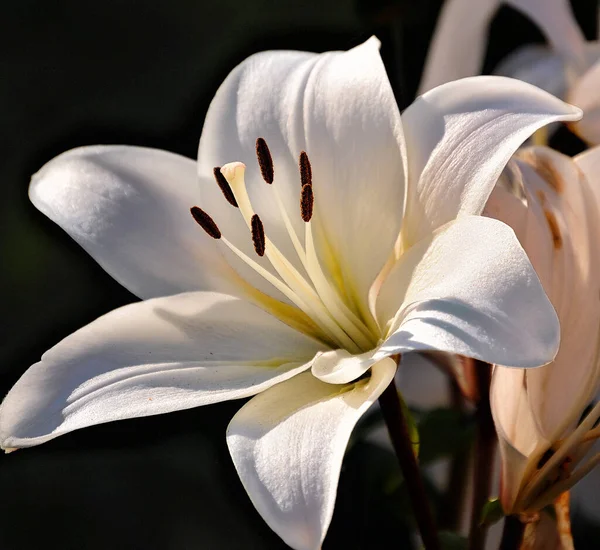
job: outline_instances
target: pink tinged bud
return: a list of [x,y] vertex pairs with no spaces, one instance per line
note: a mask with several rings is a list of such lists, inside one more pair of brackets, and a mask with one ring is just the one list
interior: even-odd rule
[[[582,413],[597,391],[600,374],[598,343],[600,324],[600,264],[596,250],[600,232],[600,206],[587,178],[574,160],[545,147],[533,147],[518,152],[501,177],[486,206],[484,214],[501,220],[511,226],[528,255],[558,315],[561,325],[561,346],[554,361],[545,367],[524,372],[501,368],[496,368],[492,393],[492,407],[499,436],[502,459],[501,500],[505,511],[521,511],[523,488],[536,473],[544,453],[556,442],[572,433]],[[557,480],[548,479],[549,485]]]

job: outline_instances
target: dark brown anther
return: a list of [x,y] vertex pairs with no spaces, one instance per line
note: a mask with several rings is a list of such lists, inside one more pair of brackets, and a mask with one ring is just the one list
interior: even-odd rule
[[309,184],[305,184],[302,188],[300,205],[301,207],[301,214],[303,221],[308,222],[311,220],[313,213],[314,198],[312,186]]
[[262,138],[258,138],[256,141],[256,153],[262,177],[267,184],[272,184],[274,179],[274,167],[272,157],[266,141]]
[[216,182],[221,190],[226,200],[234,207],[238,207],[238,205],[234,195],[227,181],[221,172],[219,167],[214,167],[213,171]]
[[207,234],[215,239],[221,239],[221,233],[218,227],[212,218],[207,213],[197,206],[193,206],[190,210],[191,214],[194,219],[204,230]]
[[312,185],[312,168],[307,154],[305,151],[301,151],[299,159],[299,168],[302,186],[307,185]]
[[254,214],[251,219],[251,233],[252,239],[256,253],[260,256],[264,256],[265,250],[265,236],[263,223],[258,215]]

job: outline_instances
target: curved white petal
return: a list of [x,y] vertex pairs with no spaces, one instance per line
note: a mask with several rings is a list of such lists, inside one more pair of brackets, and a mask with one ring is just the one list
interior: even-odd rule
[[195,161],[165,151],[129,146],[93,146],[71,150],[53,159],[33,176],[29,191],[30,198],[36,207],[61,227],[85,249],[114,278],[137,296],[147,298],[174,294],[192,290],[215,290],[231,292],[236,291],[235,275],[215,246],[216,242],[200,229],[190,215],[190,208],[201,200]]
[[32,366],[13,387],[0,407],[0,443],[3,448],[26,447],[36,445],[73,430],[114,420],[159,414],[252,395],[309,367],[311,358],[324,346],[292,329],[252,304],[223,294],[198,292],[154,299],[126,306],[103,316],[65,339],[45,354],[40,362]]
[[568,0],[493,0],[448,0],[443,6],[432,41],[419,89],[419,95],[437,86],[457,79],[476,75],[481,72],[488,38],[489,25],[498,8],[505,3],[520,11],[533,20],[541,29],[557,53],[564,59],[572,63],[580,71],[585,63],[585,43],[583,35],[574,18]]
[[[300,151],[305,150],[312,164],[315,211],[313,218],[315,240],[326,267],[343,277],[348,291],[366,303],[368,288],[389,256],[402,221],[405,191],[405,158],[400,115],[378,51],[379,41],[373,39],[347,52],[328,52],[320,55],[288,51],[259,53],[247,59],[230,74],[218,91],[208,111],[199,147],[199,170],[202,176],[209,175],[214,167],[234,160],[246,163],[246,182],[252,203],[264,223],[266,234],[287,257],[299,264],[277,205],[275,193],[279,193],[300,241],[304,242],[304,227],[300,214],[299,202],[301,189],[298,161]],[[206,207],[230,240],[253,255],[248,232],[238,212],[226,203],[216,187],[207,190]],[[255,140],[262,136],[268,143],[274,162],[274,184],[268,185],[261,179],[255,155]]]
[[357,421],[390,383],[396,371],[396,363],[388,358],[374,365],[370,379],[346,386],[329,385],[318,380],[309,373],[304,373],[275,386],[255,397],[234,416],[227,430],[227,441],[232,458],[239,475],[253,503],[268,525],[294,550],[319,550],[332,517],[341,465],[349,437]]
[[421,79],[418,95],[422,94],[438,86],[457,79],[476,75],[481,71],[487,44],[489,25],[502,0],[447,0],[443,5],[427,56],[425,67]]
[[571,6],[570,0],[506,0],[506,3],[522,12],[538,25],[555,51],[572,64],[581,68],[585,60],[585,38],[575,19]]
[[582,116],[580,110],[526,83],[503,77],[488,76],[468,78],[441,86],[418,98],[403,114],[403,119],[409,162],[409,177],[407,205],[402,234],[406,248],[458,216],[481,213],[488,198],[505,165],[521,143],[539,128],[551,122],[561,120],[576,120]]
[[567,99],[582,109],[584,114],[582,119],[576,123],[570,125],[574,132],[589,144],[600,144],[600,94],[598,91],[600,87],[600,62],[596,62],[581,78],[578,79],[568,92]]
[[357,379],[367,371],[374,364],[380,359],[374,359],[376,349],[360,354],[352,354],[343,349],[337,349],[317,354],[312,363],[312,374],[319,379],[330,384],[345,384]]
[[489,217],[502,221],[511,227],[517,236],[526,234],[528,227],[528,212],[527,201],[522,181],[523,177],[518,164],[513,158],[507,165],[492,192],[484,208],[483,215]]
[[492,413],[498,436],[501,459],[501,477],[500,498],[505,513],[509,514],[513,512],[513,508],[526,471],[529,463],[528,457],[536,448],[540,439],[531,411],[526,390],[525,377],[530,372],[522,369],[510,369],[498,366],[494,370],[490,392],[490,401]]
[[506,57],[502,61],[494,70],[495,74],[514,78],[534,85],[557,97],[564,98],[568,86],[565,61],[560,55],[546,46],[537,44],[524,46],[516,50]]
[[373,358],[410,351],[439,350],[475,358],[491,363],[517,367],[534,367],[548,363],[556,356],[559,340],[559,327],[556,315],[528,259],[511,229],[501,222],[478,216],[462,218],[445,226],[428,239],[421,241],[402,256],[383,284],[376,303],[378,321],[382,327],[390,326],[392,332]]

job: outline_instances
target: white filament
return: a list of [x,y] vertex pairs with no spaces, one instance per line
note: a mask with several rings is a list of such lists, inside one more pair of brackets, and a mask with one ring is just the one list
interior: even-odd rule
[[[303,276],[281,252],[269,238],[265,236],[265,255],[282,280],[278,279],[240,251],[234,251],[237,255],[279,290],[286,286],[285,295],[312,319],[331,337],[341,346],[354,354],[371,348],[374,342],[365,326],[344,304],[325,278],[315,253],[313,258],[304,250],[288,216],[280,197],[276,191],[276,199],[287,231],[295,250],[313,285]],[[247,226],[251,230],[251,220],[255,213],[248,194],[244,177],[245,167],[242,163],[236,162],[222,166],[221,172],[229,184]],[[226,246],[234,247],[228,240]]]

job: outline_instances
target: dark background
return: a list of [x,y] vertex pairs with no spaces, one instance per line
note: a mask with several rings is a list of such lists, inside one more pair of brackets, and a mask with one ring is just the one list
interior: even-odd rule
[[[26,194],[30,175],[58,153],[80,145],[121,143],[157,147],[194,157],[206,109],[219,84],[234,66],[255,51],[280,48],[319,51],[350,48],[374,33],[383,41],[382,54],[402,109],[413,99],[441,0],[309,0],[296,2],[276,0],[162,0],[128,0],[99,2],[88,0],[2,0],[0,14],[0,396],[5,394],[26,368],[63,337],[107,311],[135,300],[58,228],[31,205]],[[110,424],[72,433],[37,448],[0,456],[0,550],[75,549],[280,549],[286,546],[266,527],[248,500],[236,476],[225,445],[223,432],[240,403],[229,403],[166,415]],[[347,454],[335,516],[324,548],[364,549],[389,547],[409,548],[400,512],[405,504],[402,493],[391,494],[384,486],[382,471],[397,468],[386,452],[359,441]],[[539,31],[521,15],[503,7],[493,23],[485,71],[520,44],[543,41]],[[576,0],[573,8],[588,39],[596,36],[596,1]],[[578,152],[582,143],[562,129],[552,143],[568,153]],[[590,525],[576,525],[579,548],[595,548]]]

